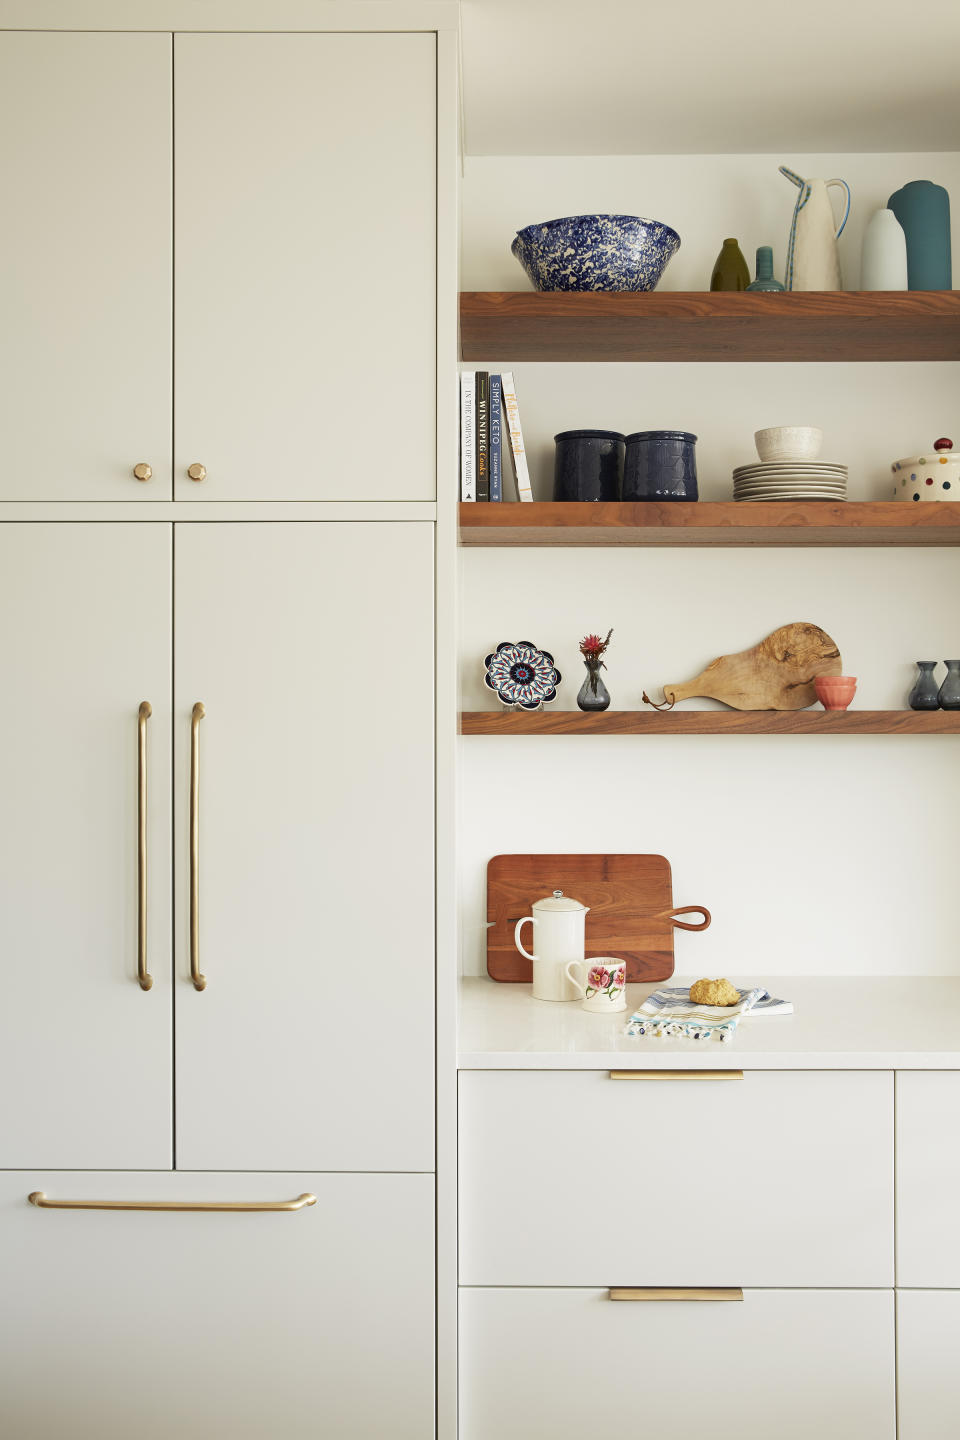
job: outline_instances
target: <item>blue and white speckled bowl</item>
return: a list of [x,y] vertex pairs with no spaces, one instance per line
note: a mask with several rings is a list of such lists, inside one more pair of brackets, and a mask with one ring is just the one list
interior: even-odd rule
[[559,218],[520,229],[511,247],[537,291],[654,291],[667,265],[681,244],[679,234],[663,223],[630,215],[585,215]]

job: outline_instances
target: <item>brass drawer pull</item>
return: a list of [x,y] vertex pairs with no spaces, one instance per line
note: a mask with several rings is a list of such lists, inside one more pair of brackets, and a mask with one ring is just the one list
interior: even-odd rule
[[147,964],[147,722],[153,711],[149,701],[141,701],[138,712],[138,957],[138,984],[143,991],[149,991],[153,985],[153,977],[149,974]]
[[205,715],[205,707],[201,701],[193,705],[191,720],[190,780],[190,834],[189,843],[190,865],[190,955],[191,977],[195,990],[203,991],[207,984],[206,978],[199,970],[199,743],[199,722]]
[[283,1212],[300,1210],[316,1203],[316,1196],[308,1192],[290,1200],[254,1202],[146,1201],[48,1199],[44,1192],[37,1191],[28,1196],[29,1203],[39,1208],[139,1211],[224,1212]]
[[624,1288],[611,1288],[608,1292],[608,1300],[613,1301],[654,1302],[666,1301],[673,1302],[743,1302],[743,1288],[703,1287],[651,1287],[633,1288]]
[[677,1080],[681,1081],[716,1080],[742,1080],[745,1073],[741,1070],[710,1070],[706,1069],[678,1070],[661,1069],[653,1070],[633,1070],[611,1070],[608,1077],[613,1080],[647,1080],[660,1081]]

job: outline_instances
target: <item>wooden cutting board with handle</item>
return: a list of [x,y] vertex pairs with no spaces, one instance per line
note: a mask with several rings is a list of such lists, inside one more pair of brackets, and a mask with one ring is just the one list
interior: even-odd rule
[[[796,622],[779,628],[748,650],[718,657],[688,683],[663,685],[666,705],[654,705],[658,709],[671,708],[674,703],[693,697],[712,698],[738,710],[765,710],[788,711],[807,708],[817,701],[814,681],[817,676],[842,674],[842,663],[837,644],[819,627],[806,622]],[[654,704],[644,692],[643,701]]]
[[[627,960],[627,982],[650,982],[668,979],[674,972],[673,929],[702,930],[709,927],[711,916],[704,906],[673,907],[671,866],[664,856],[639,854],[551,855],[497,855],[489,861],[487,869],[487,971],[495,981],[531,983],[533,966],[515,948],[514,931],[518,919],[531,914],[531,904],[557,890],[589,907],[586,917],[586,956],[606,956]],[[677,917],[695,912],[704,917],[701,923],[688,923]],[[524,943],[530,948],[529,932]]]

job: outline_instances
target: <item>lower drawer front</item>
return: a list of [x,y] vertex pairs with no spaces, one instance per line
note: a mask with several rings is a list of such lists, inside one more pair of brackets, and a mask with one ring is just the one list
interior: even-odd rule
[[812,1440],[892,1440],[895,1434],[894,1311],[892,1291],[745,1291],[742,1304],[681,1301],[612,1303],[603,1289],[461,1289],[461,1440],[525,1440],[546,1435],[552,1440],[631,1440],[654,1436],[661,1440]]
[[897,1292],[897,1337],[900,1423],[899,1440],[957,1440],[960,1429],[960,1371],[956,1362],[960,1345],[960,1291],[907,1291]]
[[[423,1440],[433,1434],[434,1270],[433,1177],[428,1175],[9,1172],[0,1175],[0,1270],[4,1300],[0,1322],[0,1434],[19,1440],[173,1440],[334,1437],[361,1440],[377,1435]],[[37,1209],[26,1200],[34,1189],[51,1199],[274,1202],[313,1192],[318,1203],[290,1212],[179,1212]]]
[[464,1072],[460,1078],[461,1283],[468,1285],[610,1285],[893,1286],[893,1081],[891,1073],[747,1072],[742,1080],[616,1080],[606,1072]]

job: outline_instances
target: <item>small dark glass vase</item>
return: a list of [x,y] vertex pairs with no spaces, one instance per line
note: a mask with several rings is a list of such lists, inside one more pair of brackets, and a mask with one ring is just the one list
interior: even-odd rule
[[944,661],[947,668],[947,674],[939,689],[938,698],[939,707],[945,710],[960,710],[960,659],[953,659]]
[[937,681],[933,674],[937,661],[917,661],[916,662],[919,673],[908,698],[908,703],[911,709],[919,711],[936,710],[940,705]]
[[611,703],[611,697],[600,675],[601,661],[584,660],[584,664],[588,673],[577,695],[577,703],[580,710],[586,712],[598,712],[605,711]]

